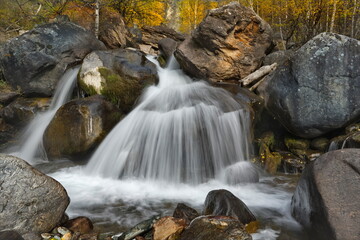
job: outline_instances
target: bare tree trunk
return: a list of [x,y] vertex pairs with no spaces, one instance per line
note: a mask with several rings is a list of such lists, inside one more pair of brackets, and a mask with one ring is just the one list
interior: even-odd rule
[[357,10],[357,0],[354,0],[352,16],[351,21],[351,37],[354,38],[355,32],[355,17]]
[[99,0],[96,0],[95,3],[95,35],[97,39],[99,36],[99,10],[100,9],[99,4]]
[[331,20],[330,26],[330,30],[328,31],[333,32],[334,28],[335,19],[336,15],[337,7],[337,0],[334,0],[333,5],[333,10]]

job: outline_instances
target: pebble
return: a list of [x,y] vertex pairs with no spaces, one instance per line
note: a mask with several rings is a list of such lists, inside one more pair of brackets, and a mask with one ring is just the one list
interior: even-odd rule
[[72,235],[69,231],[68,233],[64,234],[61,239],[62,240],[71,240],[72,239]]
[[51,238],[53,236],[49,233],[42,233],[41,236],[43,240],[47,240]]
[[70,233],[70,230],[66,229],[68,228],[62,227],[58,227],[57,230],[57,232],[61,234],[62,235],[66,235],[64,234]]

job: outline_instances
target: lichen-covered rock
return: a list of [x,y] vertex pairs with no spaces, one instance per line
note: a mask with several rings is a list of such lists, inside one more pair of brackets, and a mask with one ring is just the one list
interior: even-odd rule
[[355,240],[360,238],[360,201],[358,201],[360,194],[360,149],[344,149],[342,150],[332,151],[322,155],[317,160],[306,167],[299,181],[291,203],[292,215],[304,226],[311,229],[314,235],[313,239],[338,239]]
[[265,101],[266,108],[290,131],[296,135],[305,138],[312,138],[317,137],[331,131],[344,127],[360,118],[360,93],[359,95],[360,84],[360,41],[342,35],[330,33],[321,33],[309,41],[294,53],[289,60],[275,70],[263,84],[259,86],[258,90]]
[[57,83],[60,78],[69,66],[80,63],[85,56],[91,51],[99,49],[105,49],[103,43],[96,39],[94,35],[81,27],[69,22],[52,23],[39,26],[29,31],[18,37],[12,39],[5,44],[0,55],[0,68],[2,68],[5,80],[15,89],[19,88],[22,93],[28,96],[52,96]]
[[137,99],[141,94],[144,88],[150,85],[155,84],[158,80],[157,72],[155,64],[146,59],[145,54],[137,50],[121,49],[116,50],[100,51],[91,52],[84,60],[79,75],[79,85],[88,95],[100,94],[104,96],[119,107],[123,112],[130,112]]
[[0,229],[5,230],[15,230],[22,235],[25,240],[33,240],[34,238],[27,237],[35,234],[40,235],[41,233],[48,232],[59,224],[69,203],[69,199],[65,190],[60,183],[40,172],[21,159],[11,156],[0,154],[0,181],[1,187],[0,210]]
[[88,153],[96,146],[100,143],[107,134],[118,122],[122,115],[118,108],[106,100],[101,96],[97,95],[91,97],[73,100],[65,104],[58,110],[46,129],[44,133],[43,140],[44,148],[49,159],[64,157],[73,158],[83,156]]
[[235,218],[239,220],[244,225],[257,220],[255,217],[245,204],[238,198],[228,191],[223,189],[219,190],[214,190],[209,192],[205,200],[203,212],[204,215],[226,216],[230,216]]
[[190,75],[199,78],[209,80],[214,82],[221,81],[237,81],[246,76],[258,68],[261,64],[265,54],[272,44],[272,32],[271,27],[252,10],[237,3],[233,2],[220,8],[210,10],[205,18],[186,40],[180,44],[175,52],[175,56],[184,70]]
[[246,232],[243,224],[239,220],[232,217],[224,216],[200,216],[192,221],[191,223],[180,236],[179,240],[226,240],[252,240],[251,235]]

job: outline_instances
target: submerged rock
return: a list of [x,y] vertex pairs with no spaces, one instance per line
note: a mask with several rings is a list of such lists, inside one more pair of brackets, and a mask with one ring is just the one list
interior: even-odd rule
[[292,215],[304,226],[312,230],[316,239],[342,239],[351,240],[359,239],[360,235],[360,201],[358,201],[360,194],[360,150],[356,149],[345,149],[326,153],[305,168],[292,199],[291,205]]
[[238,198],[228,191],[223,189],[219,190],[214,190],[209,192],[206,198],[204,205],[203,213],[204,215],[227,216],[233,217],[239,220],[243,224],[247,224],[251,222],[256,221],[255,217],[245,204]]
[[153,63],[146,59],[145,54],[137,50],[121,49],[116,50],[100,51],[91,52],[84,60],[79,75],[79,86],[89,95],[99,94],[103,95],[109,100],[118,106],[123,112],[130,112],[133,106],[145,87],[157,83],[158,79],[156,67]]
[[305,44],[291,56],[289,60],[282,65],[280,65],[258,89],[261,95],[265,100],[266,107],[289,131],[298,136],[305,138],[314,138],[336,129],[344,127],[360,118],[360,96],[358,92],[360,86],[360,41],[341,35],[330,33],[321,33]]
[[6,230],[10,229],[14,229],[23,236],[25,240],[33,240],[36,239],[32,237],[35,233],[39,237],[41,233],[48,232],[59,224],[69,203],[69,198],[64,188],[56,181],[40,172],[21,159],[15,157],[1,154],[0,157],[0,181],[1,185],[0,214],[0,229]]
[[58,110],[46,129],[43,136],[43,142],[45,150],[49,159],[65,157],[74,158],[85,155],[101,142],[105,137],[118,122],[120,120],[122,115],[119,109],[109,102],[105,100],[102,96],[97,95],[91,97],[73,100],[65,104]]
[[178,48],[175,52],[175,56],[184,70],[190,75],[199,78],[209,80],[213,82],[222,81],[238,81],[260,67],[263,58],[266,52],[270,48],[272,41],[272,31],[270,25],[262,19],[252,10],[237,3],[233,2],[220,8],[210,10],[205,18],[186,40],[180,44]]
[[4,45],[2,53],[0,56],[0,68],[2,68],[5,80],[15,89],[19,88],[22,93],[28,96],[51,96],[54,92],[57,83],[68,67],[80,63],[85,56],[91,51],[99,49],[105,49],[103,43],[96,39],[94,35],[81,27],[69,22],[55,23],[42,25],[35,28],[18,37],[12,39]]
[[179,240],[215,240],[250,240],[253,238],[245,230],[244,226],[239,220],[232,217],[224,216],[200,216],[192,221],[191,223],[180,236]]

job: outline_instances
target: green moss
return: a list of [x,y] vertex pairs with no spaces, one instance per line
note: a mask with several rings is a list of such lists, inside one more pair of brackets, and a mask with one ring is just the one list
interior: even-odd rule
[[309,149],[310,143],[310,141],[305,139],[297,139],[289,137],[286,137],[284,141],[286,146],[291,151],[295,149],[305,150]]
[[109,100],[116,105],[122,110],[126,112],[130,111],[136,100],[140,95],[144,86],[141,85],[138,80],[127,76],[123,77],[115,73],[111,70],[107,68],[99,68],[100,75],[106,80],[103,84],[101,94],[105,96]]

